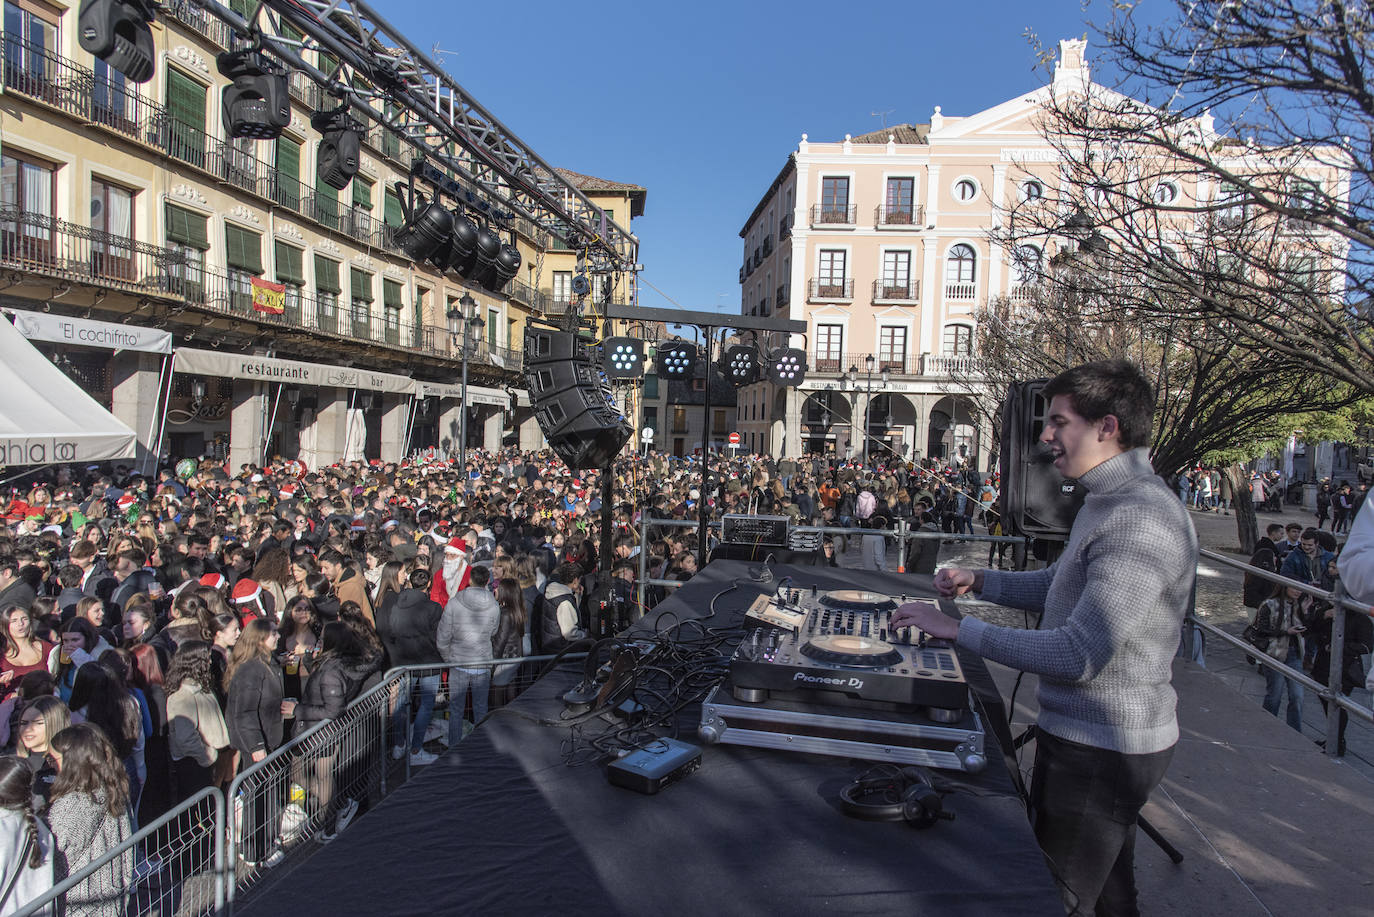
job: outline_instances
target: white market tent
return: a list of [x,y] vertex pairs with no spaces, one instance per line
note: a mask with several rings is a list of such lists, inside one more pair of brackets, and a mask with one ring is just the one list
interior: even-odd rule
[[85,391],[36,349],[9,321],[0,319],[0,463],[7,466],[40,465],[58,462],[92,462],[134,458],[136,451],[136,434],[93,399]]

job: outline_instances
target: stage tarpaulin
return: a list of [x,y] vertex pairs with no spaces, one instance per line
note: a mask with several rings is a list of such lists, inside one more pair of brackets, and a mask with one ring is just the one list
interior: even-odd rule
[[38,351],[10,321],[0,321],[0,389],[5,395],[0,401],[0,464],[11,466],[90,462],[133,458],[136,448],[136,434],[93,399],[81,387]]
[[[567,730],[541,726],[510,713],[495,713],[455,749],[428,767],[295,870],[252,891],[236,910],[239,914],[343,917],[384,914],[619,915],[988,915],[1061,915],[1063,908],[1004,764],[991,745],[988,769],[976,776],[941,772],[961,789],[945,799],[957,818],[921,832],[903,823],[868,823],[844,816],[838,804],[838,790],[872,763],[738,746],[705,746],[701,770],[652,797],[610,786],[599,765],[565,767],[559,749]],[[712,628],[734,625],[758,592],[774,586],[751,583],[746,562],[714,562],[639,625],[670,612],[680,619],[703,617],[719,592]],[[928,577],[795,567],[775,569],[775,577],[791,573],[798,584],[830,589],[861,587],[894,594],[931,595]],[[546,676],[512,705],[539,717],[558,714],[558,695],[576,683],[580,662]],[[961,654],[966,673],[986,702],[1001,706],[981,661]],[[687,709],[678,735],[697,745],[698,704]]]

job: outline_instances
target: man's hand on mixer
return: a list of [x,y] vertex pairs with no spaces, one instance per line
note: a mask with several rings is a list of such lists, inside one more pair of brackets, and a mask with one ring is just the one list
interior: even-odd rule
[[915,601],[900,606],[891,616],[890,627],[894,629],[913,626],[932,637],[951,640],[956,639],[959,628],[959,621],[944,614],[934,603],[926,601]]
[[943,568],[936,572],[933,581],[934,588],[942,597],[951,598],[964,594],[970,591],[981,592],[983,584],[983,572],[959,568]]

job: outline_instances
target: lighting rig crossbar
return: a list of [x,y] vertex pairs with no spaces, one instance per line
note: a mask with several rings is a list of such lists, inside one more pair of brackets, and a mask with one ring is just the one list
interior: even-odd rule
[[[589,266],[600,270],[634,270],[638,240],[589,200],[581,190],[560,175],[428,57],[366,4],[357,0],[261,0],[274,33],[286,22],[305,37],[299,42],[263,33],[260,46],[340,98],[346,98],[355,112],[386,129],[479,190],[474,196],[499,204],[567,243],[570,248],[587,251]],[[235,30],[240,38],[254,31],[252,23],[214,0],[195,1]],[[322,51],[340,62],[339,72],[327,73],[303,60],[301,50]],[[447,155],[441,148],[451,141],[466,155]],[[349,75],[361,76],[368,85],[357,87]],[[381,111],[371,103],[382,101]]]

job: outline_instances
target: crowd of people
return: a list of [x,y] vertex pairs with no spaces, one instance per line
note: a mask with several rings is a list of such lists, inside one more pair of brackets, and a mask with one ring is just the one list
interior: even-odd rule
[[[12,492],[2,507],[6,528],[0,536],[0,750],[0,849],[16,867],[10,902],[26,900],[125,843],[132,832],[209,787],[220,787],[321,720],[333,718],[393,666],[424,666],[412,699],[395,705],[390,732],[391,756],[421,767],[436,758],[426,747],[461,741],[465,726],[516,695],[519,664],[494,662],[552,652],[637,617],[639,553],[652,577],[685,580],[697,571],[697,530],[659,526],[640,544],[640,516],[685,520],[734,512],[781,513],[799,522],[888,529],[899,520],[957,535],[997,521],[996,481],[933,462],[864,465],[820,456],[775,461],[761,456],[713,457],[703,470],[698,461],[651,454],[618,462],[613,470],[612,557],[601,558],[602,481],[597,471],[571,471],[549,453],[473,453],[463,468],[450,461],[356,462],[313,470],[289,460],[234,468],[185,460],[150,477],[124,467],[49,468]],[[321,840],[330,840],[356,815],[360,801],[335,794],[328,775],[292,771],[288,810],[278,817],[249,811],[240,854],[250,864],[274,865],[308,809],[325,814]],[[115,858],[64,899],[65,913],[94,913],[130,889],[140,865],[128,856]],[[884,566],[884,539],[879,537],[865,564]],[[441,697],[447,697],[448,727],[434,717]]]

